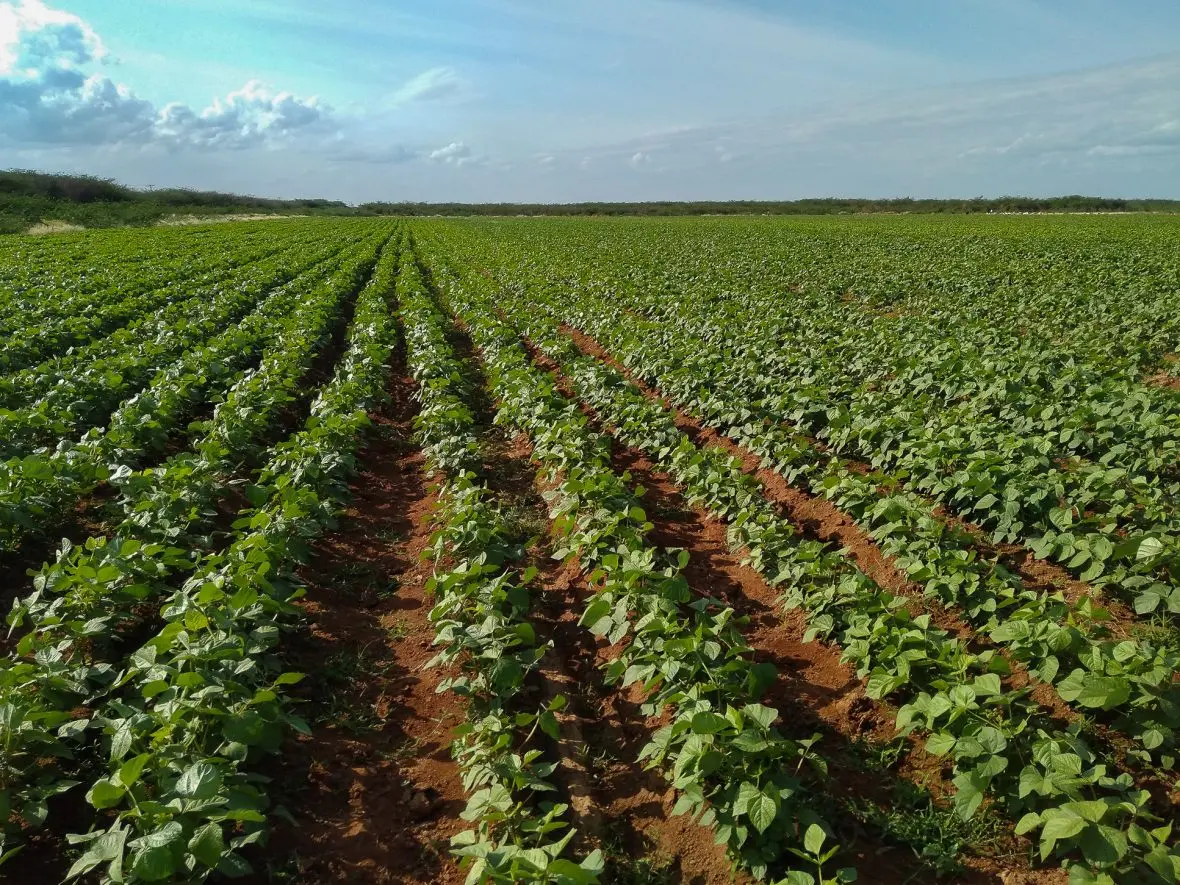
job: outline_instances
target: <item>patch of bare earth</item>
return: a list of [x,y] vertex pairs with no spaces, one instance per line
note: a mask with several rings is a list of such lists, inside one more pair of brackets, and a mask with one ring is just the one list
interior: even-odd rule
[[391,381],[392,403],[373,416],[376,431],[360,457],[361,470],[351,485],[352,505],[340,518],[338,527],[315,544],[313,560],[301,573],[309,589],[304,603],[308,629],[290,640],[293,667],[310,674],[301,686],[308,702],[303,712],[312,722],[312,734],[291,739],[274,769],[273,794],[293,815],[296,825],[278,824],[255,881],[276,881],[280,872],[301,883],[345,882],[378,885],[463,882],[464,877],[448,854],[449,838],[467,826],[458,818],[467,801],[450,750],[453,729],[464,720],[463,704],[455,695],[435,693],[448,671],[422,667],[434,655],[428,614],[432,604],[424,586],[430,569],[420,558],[429,541],[435,498],[423,473],[423,455],[409,446],[413,418],[412,380],[400,374]]

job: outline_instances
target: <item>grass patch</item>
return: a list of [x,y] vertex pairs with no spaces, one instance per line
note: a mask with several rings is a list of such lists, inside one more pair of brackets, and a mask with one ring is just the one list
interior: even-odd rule
[[921,865],[940,875],[954,875],[965,871],[960,858],[967,853],[985,856],[994,855],[1003,841],[1004,827],[995,816],[982,811],[969,821],[962,820],[954,810],[937,805],[926,790],[908,781],[899,781],[895,787],[892,801],[885,807],[863,800],[847,799],[848,810],[866,825],[880,832],[887,841],[911,848]]

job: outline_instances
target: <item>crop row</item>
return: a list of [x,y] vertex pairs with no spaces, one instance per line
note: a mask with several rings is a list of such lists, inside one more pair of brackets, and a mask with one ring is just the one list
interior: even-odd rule
[[[10,713],[3,734],[11,755],[4,795],[17,820],[33,826],[44,822],[47,798],[74,785],[64,767],[43,765],[44,758],[73,758],[77,747],[98,732],[113,749],[121,748],[130,733],[107,722],[129,700],[125,686],[135,666],[120,671],[127,641],[145,626],[145,614],[175,592],[172,584],[202,570],[217,553],[211,531],[218,499],[227,493],[238,465],[273,423],[280,406],[290,401],[342,304],[372,270],[380,240],[361,244],[331,277],[301,294],[258,369],[240,378],[217,409],[194,450],[173,457],[159,467],[118,477],[122,485],[124,517],[106,537],[92,537],[78,547],[65,542],[56,562],[46,566],[34,580],[35,592],[15,603],[8,623],[24,633],[0,677],[0,701]],[[309,430],[317,439],[332,428],[318,413],[337,406],[334,389],[351,382],[346,371],[354,360],[347,359],[313,406]],[[373,299],[384,301],[380,280],[388,283],[394,260],[388,250],[373,284],[363,292],[357,316],[371,314]],[[369,334],[369,324],[353,321],[350,356]],[[182,623],[168,628],[167,643],[189,641],[179,634]],[[279,446],[272,464],[282,465],[288,447]],[[13,823],[5,831],[11,839],[21,828]],[[340,454],[328,451],[328,468]],[[309,515],[323,520],[325,513],[308,511]],[[291,509],[291,518],[298,524],[299,511]],[[290,449],[302,457],[315,453]],[[235,532],[251,522],[236,522]],[[140,701],[155,697],[150,691]]]
[[436,600],[430,614],[440,649],[430,665],[460,665],[462,675],[447,679],[439,687],[466,698],[467,722],[459,728],[452,747],[470,797],[462,818],[475,826],[452,839],[452,850],[469,869],[468,882],[544,882],[576,884],[597,882],[603,863],[598,851],[577,862],[565,855],[575,832],[568,823],[568,805],[555,799],[558,789],[552,778],[555,767],[537,737],[559,738],[557,714],[566,699],[557,694],[534,709],[525,708],[518,699],[546,653],[529,618],[536,568],[519,568],[523,552],[510,538],[502,515],[481,476],[480,453],[470,403],[469,378],[446,337],[448,322],[424,285],[413,255],[406,252],[398,278],[398,301],[407,344],[407,362],[418,387],[417,439],[439,481],[431,547],[435,568],[427,587]]

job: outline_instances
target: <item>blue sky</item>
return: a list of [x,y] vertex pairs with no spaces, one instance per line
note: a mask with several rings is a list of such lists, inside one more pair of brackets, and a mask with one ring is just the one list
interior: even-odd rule
[[955,196],[1076,193],[1180,197],[1180,5],[1171,0],[827,0],[823,3],[762,0],[445,0],[421,4],[383,0],[58,0],[0,0],[0,165],[91,172],[142,185],[224,188],[277,196],[320,195],[345,199],[516,200],[793,198],[807,196]]

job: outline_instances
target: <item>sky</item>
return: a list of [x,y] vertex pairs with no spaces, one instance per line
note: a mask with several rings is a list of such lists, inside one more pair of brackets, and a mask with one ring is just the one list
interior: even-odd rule
[[919,197],[1081,194],[1180,198],[1180,4],[1170,0],[542,0],[0,0],[0,166],[95,174],[138,186],[184,186],[280,197],[318,196],[357,202],[376,200],[566,202],[589,200],[787,199],[818,196]]

